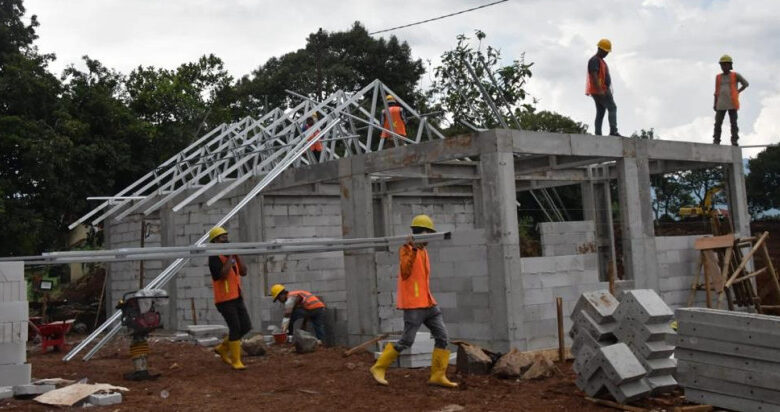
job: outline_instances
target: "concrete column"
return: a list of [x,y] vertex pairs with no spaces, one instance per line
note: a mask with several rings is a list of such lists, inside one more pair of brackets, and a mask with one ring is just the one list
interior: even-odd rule
[[[262,277],[261,262],[261,257],[256,256],[243,256],[242,258],[247,266],[247,270],[248,274],[242,279],[243,297],[253,325],[253,329],[257,331],[264,330],[261,323],[261,300],[266,291],[263,290],[264,280]],[[243,208],[238,212],[239,232],[238,240],[241,242],[259,242],[263,240],[262,232],[263,220],[263,196],[256,196]],[[251,185],[244,185],[247,191],[251,189]]]
[[[344,250],[347,317],[347,337],[349,345],[355,345],[378,334],[379,329],[376,266],[374,249]],[[339,161],[339,176],[342,217],[342,238],[362,238],[374,236],[374,212],[370,177],[363,172],[363,159],[359,157],[350,157]]]
[[581,199],[582,206],[583,212],[583,220],[587,221],[588,220],[594,221],[594,225],[596,222],[596,201],[594,195],[594,183],[590,181],[580,183]]
[[619,198],[620,202],[623,252],[623,261],[627,279],[635,280],[635,287],[659,290],[659,284],[654,231],[654,219],[651,202],[649,164],[646,141],[631,139],[623,139],[623,145],[624,157],[617,161]]
[[511,135],[496,130],[493,136],[489,136],[481,142],[480,166],[482,211],[486,238],[490,310],[490,329],[492,333],[491,341],[499,351],[507,351],[511,345],[523,351],[526,347],[526,338],[524,330],[524,295],[520,270],[520,256],[514,162]]
[[[169,297],[169,304],[162,310],[166,311],[163,315],[165,329],[170,330],[178,330],[179,326],[178,311],[177,309],[178,305],[178,284],[177,282],[178,276],[174,276],[165,287]],[[172,204],[167,204],[159,210],[160,220],[160,238],[161,246],[178,246],[175,244],[176,232],[175,215],[171,208]],[[171,259],[162,261],[163,268],[167,267],[174,261]]]
[[748,212],[744,170],[741,149],[734,146],[732,153],[732,162],[727,166],[725,171],[727,176],[729,212],[733,223],[736,236],[741,237],[746,237],[750,236],[750,216]]

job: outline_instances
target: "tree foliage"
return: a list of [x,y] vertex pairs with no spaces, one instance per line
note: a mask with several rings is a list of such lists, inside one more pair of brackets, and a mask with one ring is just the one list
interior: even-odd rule
[[752,214],[757,214],[768,209],[780,207],[780,173],[780,146],[774,145],[768,147],[748,162],[749,173],[746,178],[746,188],[749,208]]

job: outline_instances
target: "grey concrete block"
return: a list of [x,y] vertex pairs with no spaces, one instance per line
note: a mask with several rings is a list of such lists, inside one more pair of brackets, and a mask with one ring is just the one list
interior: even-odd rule
[[745,344],[734,343],[705,338],[677,335],[670,338],[670,342],[676,346],[681,348],[732,356],[737,355],[744,358],[759,360],[764,360],[776,363],[780,363],[780,349],[776,348],[759,347]]
[[22,321],[26,323],[29,317],[28,306],[28,301],[18,301],[14,302],[4,302],[0,303],[0,322],[17,322]]
[[584,311],[576,312],[571,318],[571,319],[577,329],[578,333],[581,331],[591,336],[597,341],[614,340],[615,336],[614,332],[617,325],[613,322],[606,322],[599,324],[591,315]]
[[7,399],[13,397],[13,387],[11,386],[2,386],[4,387],[0,387],[0,400],[5,399]]
[[56,389],[56,385],[52,384],[37,384],[27,383],[29,384],[15,385],[13,386],[14,396],[18,397],[21,396],[30,396],[39,395]]
[[701,376],[716,379],[726,382],[731,382],[744,385],[753,386],[780,392],[780,370],[768,371],[760,371],[748,370],[743,367],[736,369],[716,364],[710,364],[683,360],[679,360],[678,373],[682,380],[686,383],[688,378]]
[[723,394],[716,390],[709,391],[685,387],[685,396],[689,401],[701,404],[712,405],[720,408],[724,408],[737,411],[748,412],[772,412],[780,410],[780,404],[774,404],[759,400],[742,398]]
[[547,257],[531,257],[529,258],[520,258],[521,266],[521,273],[540,273],[555,272],[555,258]]
[[598,290],[600,291],[587,292],[583,293],[578,300],[572,313],[576,313],[582,311],[586,311],[597,323],[610,322],[614,320],[613,314],[618,305],[618,301],[606,290]]
[[780,391],[759,387],[751,384],[747,385],[699,375],[691,374],[687,373],[678,373],[678,379],[683,387],[716,392],[726,395],[738,397],[747,399],[760,400],[774,404],[780,405]]
[[774,374],[780,372],[780,363],[773,362],[762,360],[751,359],[740,357],[736,354],[728,355],[705,352],[693,349],[688,349],[677,347],[675,350],[675,357],[680,362],[687,361],[701,363],[734,370],[742,370],[749,371],[761,374]]
[[649,375],[642,380],[651,388],[651,394],[658,394],[669,391],[677,387],[678,383],[676,379],[670,374],[666,374],[651,376]]
[[5,282],[0,282],[0,302],[8,302],[25,301],[27,300],[26,291],[26,282],[22,281],[7,281]]
[[221,325],[189,325],[186,329],[188,333],[192,336],[197,338],[210,337],[216,337],[220,338],[227,334],[228,330],[227,326]]
[[26,319],[25,321],[9,322],[4,322],[0,323],[0,343],[26,343],[28,336],[28,325]]
[[23,343],[0,343],[0,365],[4,365],[21,364],[25,363],[26,359],[26,345]]
[[122,394],[119,392],[112,392],[114,393],[100,394],[93,394],[89,396],[87,401],[91,404],[97,406],[105,406],[122,403]]
[[603,363],[602,368],[610,382],[616,385],[621,385],[625,383],[638,380],[645,376],[646,370],[626,344],[618,343],[600,348],[601,355],[603,358]]
[[641,323],[655,323],[670,322],[674,313],[655,291],[650,289],[634,289],[624,291],[619,298],[620,306],[615,312],[615,316],[618,320],[630,318]]

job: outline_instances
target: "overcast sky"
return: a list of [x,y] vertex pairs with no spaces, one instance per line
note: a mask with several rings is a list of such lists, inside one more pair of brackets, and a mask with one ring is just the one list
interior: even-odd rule
[[[410,44],[414,56],[436,64],[439,54],[454,47],[456,35],[480,29],[488,34],[486,41],[500,49],[507,63],[525,52],[527,61],[535,62],[528,89],[539,101],[539,107],[564,114],[592,126],[595,110],[591,99],[584,94],[586,60],[595,52],[595,44],[602,36],[612,40],[613,53],[608,56],[618,111],[618,126],[623,135],[651,126],[662,139],[711,143],[713,117],[712,98],[719,57],[726,52],[734,58],[734,68],[750,82],[750,86],[741,96],[739,119],[742,145],[778,143],[780,135],[780,0],[622,0],[598,1],[552,0],[511,0],[504,3],[446,19],[382,34],[393,34]],[[315,1],[186,0],[25,0],[26,12],[39,16],[38,45],[42,52],[54,52],[58,58],[51,68],[58,75],[66,65],[78,63],[85,54],[125,74],[139,65],[173,68],[209,52],[221,57],[234,78],[247,74],[269,58],[304,47],[306,36],[320,28],[330,31],[348,30],[354,21],[361,21],[370,32],[425,19],[492,2],[488,0],[369,1],[365,0]],[[745,149],[745,154],[753,156],[759,149]],[[728,128],[725,124],[723,140],[728,143]]]

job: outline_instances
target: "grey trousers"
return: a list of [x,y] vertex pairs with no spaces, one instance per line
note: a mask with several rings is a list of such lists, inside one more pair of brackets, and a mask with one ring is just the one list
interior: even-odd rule
[[393,345],[396,351],[400,352],[410,347],[414,342],[418,330],[423,323],[430,331],[435,340],[435,348],[445,349],[448,341],[447,332],[440,309],[436,305],[428,308],[414,309],[405,309],[403,314],[404,320],[404,329],[402,337],[398,342]]

